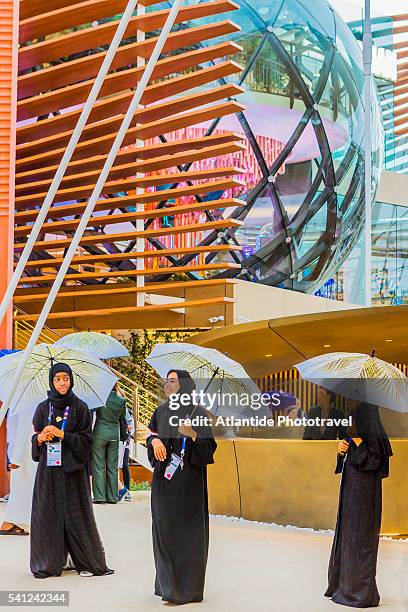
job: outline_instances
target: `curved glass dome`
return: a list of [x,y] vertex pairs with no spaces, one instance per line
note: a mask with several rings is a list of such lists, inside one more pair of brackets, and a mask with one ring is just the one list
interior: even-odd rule
[[[228,230],[229,236],[243,246],[242,272],[237,272],[240,277],[268,284],[309,292],[316,290],[339,268],[356,242],[364,223],[364,79],[361,49],[348,27],[326,0],[234,0],[241,7],[227,17],[241,26],[241,30],[231,36],[243,49],[234,57],[244,68],[243,72],[229,79],[244,86],[245,92],[238,98],[247,108],[242,112],[201,127],[208,133],[232,129],[241,133],[246,138],[245,188],[235,195],[246,201],[244,206],[222,211],[223,216],[231,216],[243,221],[243,226],[236,230]],[[374,199],[382,163],[382,124],[376,88],[373,81],[372,169],[372,191]],[[186,4],[197,4],[197,0],[187,0]],[[211,19],[226,19],[225,14]],[[208,197],[220,198],[218,193]],[[214,234],[214,243],[220,238]]]

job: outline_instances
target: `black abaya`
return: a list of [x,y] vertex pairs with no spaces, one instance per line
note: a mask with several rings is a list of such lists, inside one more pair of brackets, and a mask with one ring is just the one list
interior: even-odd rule
[[[363,433],[363,441],[357,446],[351,439],[346,459],[339,454],[336,473],[342,472],[339,506],[335,535],[330,558],[328,575],[329,583],[325,595],[332,598],[335,603],[358,608],[375,607],[379,605],[380,597],[376,583],[376,570],[382,510],[382,479],[388,476],[389,468],[389,458],[392,454],[391,446],[378,418],[378,429],[377,436],[366,437]],[[375,420],[376,407],[371,407]]]
[[[210,427],[192,427],[198,434],[195,441],[187,437],[184,470],[178,468],[171,480],[166,480],[164,476],[165,467],[168,465],[172,452],[181,455],[182,438],[177,436],[177,430],[170,431],[168,419],[170,414],[174,414],[165,403],[155,410],[150,423],[150,430],[158,434],[147,439],[149,459],[154,469],[151,498],[153,546],[156,570],[155,593],[165,601],[181,604],[191,602],[203,601],[203,594],[209,542],[209,526],[206,466],[214,462],[213,455],[217,446]],[[153,437],[159,437],[166,447],[167,459],[162,462],[155,460],[152,444]],[[203,416],[208,417],[208,412],[196,407],[194,417]]]
[[[36,433],[32,440],[32,452],[33,460],[39,463],[33,493],[31,528],[31,571],[36,578],[45,578],[51,576],[60,576],[65,565],[69,554],[77,571],[88,571],[95,575],[103,575],[107,570],[104,550],[97,529],[93,512],[87,465],[92,443],[92,421],[87,405],[75,396],[73,397],[62,444],[62,467],[47,467],[47,449],[45,443],[38,445]],[[38,406],[33,421],[35,431],[39,434],[48,424],[49,402],[45,401]],[[63,409],[55,407],[51,424],[59,427],[64,413]]]

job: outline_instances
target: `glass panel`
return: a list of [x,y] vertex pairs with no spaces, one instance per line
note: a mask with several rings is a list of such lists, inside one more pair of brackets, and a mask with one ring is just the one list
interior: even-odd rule
[[267,188],[265,188],[250,208],[248,205],[249,211],[244,220],[243,226],[236,231],[235,236],[239,242],[244,247],[243,256],[246,258],[252,255],[278,235],[281,229],[279,215],[274,206],[273,201]]
[[285,165],[285,173],[277,175],[275,187],[282,202],[285,208],[289,221],[293,218],[304,201],[311,187],[312,181],[312,163],[308,161]]
[[327,204],[326,202],[306,224],[299,235],[293,239],[296,251],[297,259],[303,258],[308,252],[312,251],[316,243],[320,239],[326,228],[327,222]]
[[[333,41],[335,37],[335,32],[333,14],[328,3],[321,0],[313,0],[313,3],[305,1],[291,0],[286,0],[283,4],[282,8],[274,24],[277,27],[282,27],[286,29],[291,29],[295,26],[301,25],[317,33],[321,33],[326,37],[330,37]],[[318,19],[314,16],[319,15]]]
[[408,232],[408,208],[381,203],[376,203],[373,208],[372,241],[372,272],[373,304],[378,305],[399,305],[408,302],[408,275],[407,264]]
[[258,253],[259,259],[253,270],[256,272],[259,279],[263,284],[278,286],[289,280],[292,273],[292,267],[291,263],[292,259],[289,245],[284,242],[283,244],[271,251],[264,247],[264,249]]

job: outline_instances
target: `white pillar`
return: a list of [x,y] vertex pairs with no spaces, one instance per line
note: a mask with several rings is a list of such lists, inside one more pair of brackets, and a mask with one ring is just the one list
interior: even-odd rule
[[[136,252],[140,253],[144,251],[145,245],[145,239],[141,236],[136,239]],[[144,306],[145,302],[145,293],[141,291],[136,293],[136,306]],[[136,219],[136,232],[144,232],[145,220],[142,218]],[[136,260],[136,269],[139,270],[143,269],[145,265],[145,259],[139,256]],[[145,277],[142,275],[136,277],[136,283],[137,287],[144,287],[145,281]],[[141,30],[137,30],[137,41],[140,42],[145,40],[145,33]],[[136,202],[136,212],[143,212],[145,207],[142,202]],[[137,14],[141,15],[145,14],[145,6],[138,4]],[[137,66],[140,67],[145,65],[145,59],[139,56],[137,59]],[[136,145],[138,147],[144,147],[144,141],[137,138]],[[136,194],[140,194],[143,193],[144,189],[140,187],[136,187]],[[143,176],[143,173],[137,173],[137,177]]]
[[363,48],[364,82],[365,126],[365,247],[364,251],[365,271],[365,305],[370,308],[372,300],[371,289],[372,277],[372,245],[371,241],[372,207],[372,170],[371,166],[372,148],[372,138],[371,131],[372,127],[371,110],[372,58],[372,42],[371,11],[370,0],[365,0],[364,24],[363,29]]

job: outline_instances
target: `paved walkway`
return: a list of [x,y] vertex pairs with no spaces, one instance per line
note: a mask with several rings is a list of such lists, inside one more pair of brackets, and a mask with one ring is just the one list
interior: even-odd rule
[[[182,609],[207,610],[213,612],[232,612],[256,609],[262,612],[310,612],[351,610],[336,605],[322,596],[326,586],[326,572],[332,537],[311,532],[276,528],[252,523],[227,520],[223,518],[212,518],[210,552],[206,585],[206,599],[203,603],[185,605]],[[115,576],[82,578],[72,573],[65,573],[62,577],[39,581],[32,578],[28,568],[29,539],[22,537],[0,537],[0,586],[2,590],[68,590],[70,594],[70,610],[77,612],[92,610],[104,611],[127,610],[154,612],[175,606],[163,603],[152,594],[154,571],[151,544],[149,503],[145,493],[137,493],[134,501],[121,503],[117,506],[96,506],[97,521],[107,553],[108,565],[116,570]],[[408,543],[381,540],[378,573],[378,584],[382,599],[381,609],[385,612],[408,612]],[[3,510],[3,504],[0,504],[0,520]]]

